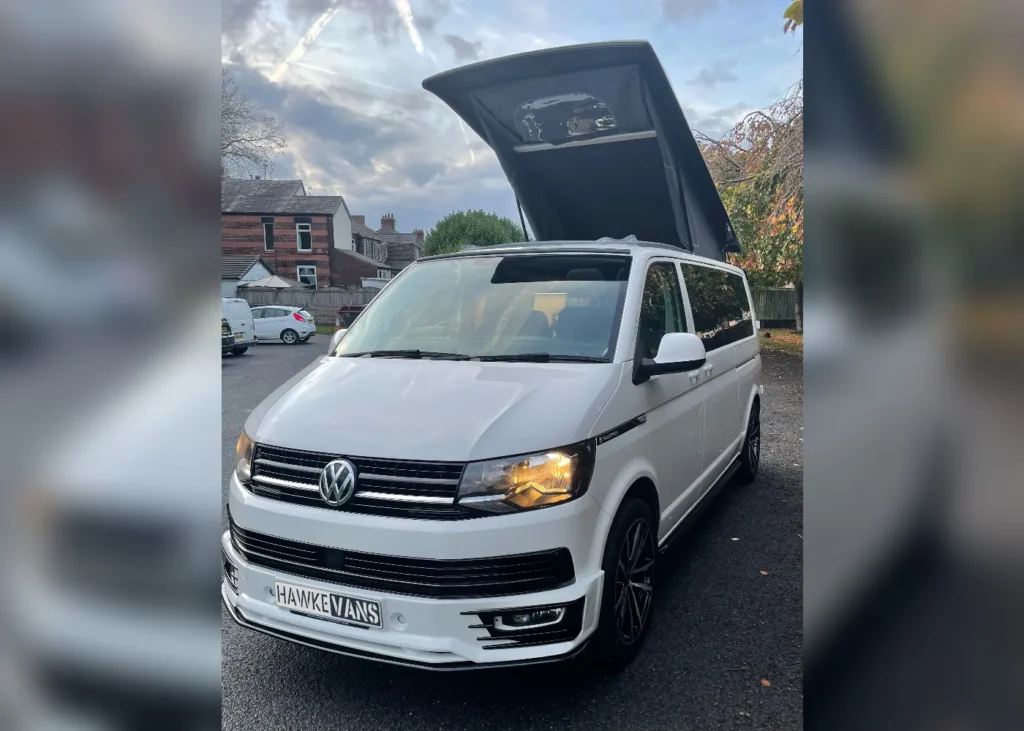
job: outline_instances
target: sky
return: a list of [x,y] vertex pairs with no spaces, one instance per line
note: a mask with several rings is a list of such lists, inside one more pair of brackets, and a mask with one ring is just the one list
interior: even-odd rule
[[366,215],[367,224],[376,229],[383,214],[394,213],[400,231],[430,230],[439,219],[455,210],[482,209],[518,220],[514,195],[492,151],[447,106],[419,86],[425,77],[472,62],[541,48],[613,40],[647,40],[654,46],[691,127],[717,139],[747,113],[775,102],[802,76],[802,30],[784,35],[782,14],[790,0],[390,0],[222,0],[222,59],[240,88],[284,125],[289,144],[270,177],[303,180],[310,194],[343,195],[351,213]]

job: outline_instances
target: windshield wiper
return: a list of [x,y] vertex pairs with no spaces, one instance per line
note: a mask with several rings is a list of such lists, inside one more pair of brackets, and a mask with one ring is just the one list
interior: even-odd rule
[[588,363],[601,362],[608,362],[603,358],[588,356],[561,355],[542,352],[540,353],[533,353],[498,355],[491,355],[477,356],[473,359],[485,362],[538,362],[542,363],[551,362],[584,362]]
[[400,349],[398,350],[379,350],[360,352],[348,354],[342,354],[342,357],[386,357],[420,359],[424,358],[435,359],[458,360],[468,360],[470,356],[463,354],[428,351],[423,351],[416,349]]

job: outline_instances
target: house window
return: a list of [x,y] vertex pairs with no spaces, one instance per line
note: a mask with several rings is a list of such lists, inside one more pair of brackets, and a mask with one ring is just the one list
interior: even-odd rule
[[312,248],[311,233],[311,224],[307,223],[296,223],[297,249],[300,251],[310,251]]
[[352,249],[355,250],[357,249],[357,237],[354,233],[351,238],[352,244]]
[[377,278],[382,279],[390,279],[390,270],[386,269],[379,268],[377,272]]
[[361,237],[358,238],[354,237],[354,247],[356,252],[360,254],[364,254],[364,239]]
[[297,265],[297,279],[301,282],[315,288],[317,287],[316,266],[314,265]]
[[373,258],[377,260],[379,260],[379,244],[376,242],[374,242],[373,247]]
[[270,252],[274,251],[274,221],[273,217],[263,217],[261,219],[263,230],[265,246],[265,251]]

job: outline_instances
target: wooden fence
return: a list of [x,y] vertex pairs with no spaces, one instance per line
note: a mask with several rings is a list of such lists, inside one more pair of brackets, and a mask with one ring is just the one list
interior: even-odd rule
[[237,296],[247,301],[250,306],[265,305],[276,305],[300,307],[311,313],[318,324],[325,325],[333,325],[338,308],[344,305],[367,305],[380,290],[372,288],[353,289],[327,288],[316,290],[283,289],[265,288],[252,288],[242,287],[237,290]]
[[796,303],[796,289],[753,289],[752,293],[756,316],[760,321],[772,321],[791,322],[795,321]]

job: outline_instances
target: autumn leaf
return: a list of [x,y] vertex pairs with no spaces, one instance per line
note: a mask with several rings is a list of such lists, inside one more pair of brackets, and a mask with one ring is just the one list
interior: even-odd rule
[[766,679],[761,679],[761,685],[765,687],[770,687],[771,683]]
[[767,576],[769,572],[762,570],[759,573],[763,576]]
[[794,0],[787,8],[784,12],[783,16],[786,20],[784,27],[784,32],[794,32],[797,27],[803,24],[803,0]]

